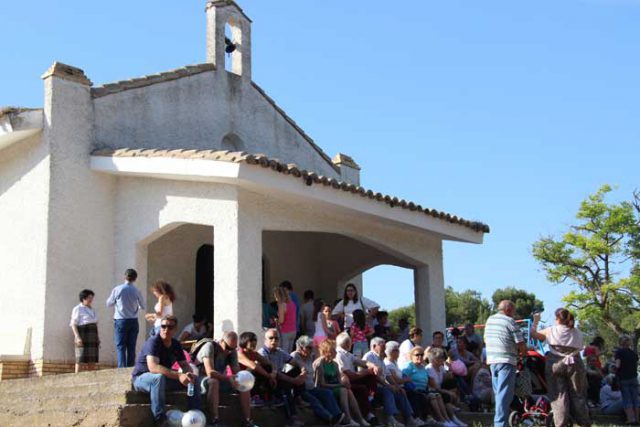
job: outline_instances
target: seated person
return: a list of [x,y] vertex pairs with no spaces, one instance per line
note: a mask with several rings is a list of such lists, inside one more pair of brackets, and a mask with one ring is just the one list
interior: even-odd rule
[[434,385],[424,362],[425,350],[422,346],[416,346],[411,350],[410,355],[411,361],[406,368],[402,370],[402,375],[410,379],[414,389],[413,398],[414,405],[417,409],[429,406],[431,409],[431,413],[438,422],[443,423],[444,427],[461,427],[466,425],[458,420],[455,416],[452,405],[444,403],[443,397],[440,393],[434,392],[432,386]]
[[324,340],[319,347],[320,357],[313,364],[315,385],[317,389],[325,389],[330,391],[337,401],[338,400],[344,416],[338,419],[333,425],[342,423],[342,425],[352,427],[370,425],[363,418],[354,395],[350,388],[349,380],[343,375],[341,375],[338,365],[335,361],[336,353],[336,345],[334,340]]
[[473,378],[475,374],[481,365],[479,359],[472,352],[467,349],[468,342],[466,337],[462,336],[457,339],[458,359],[464,363],[467,368],[468,373],[467,380]]
[[[306,368],[293,359],[290,354],[283,351],[279,346],[280,337],[277,329],[272,328],[265,331],[265,346],[258,351],[259,354],[268,360],[273,369],[276,374],[276,386],[273,392],[283,400],[285,413],[287,420],[287,426],[298,426],[303,424],[298,418],[292,394],[293,389],[303,387],[306,380]],[[300,369],[299,375],[295,377],[288,375],[283,371],[286,364],[290,364]]]
[[477,371],[473,379],[472,390],[474,395],[478,398],[480,403],[487,406],[492,406],[494,400],[492,384],[492,376],[489,367],[486,365],[482,365]]
[[620,386],[615,374],[608,374],[604,380],[604,384],[600,390],[600,402],[601,412],[606,415],[625,415],[622,398],[622,394],[620,390]]
[[275,389],[277,384],[277,375],[268,359],[259,354],[257,350],[257,337],[255,333],[251,332],[243,332],[239,338],[238,360],[239,360],[240,369],[249,371],[255,376],[255,383],[253,389],[251,390],[253,406],[261,406],[265,404],[264,399],[270,394],[270,390]]
[[[196,352],[195,361],[198,366],[203,367],[207,376],[201,380],[201,392],[206,395],[210,403],[212,422],[214,426],[220,423],[219,416],[219,407],[220,391],[227,393],[235,393],[238,387],[235,377],[239,370],[238,358],[236,349],[238,338],[237,333],[232,332],[225,332],[222,339],[218,342],[213,340],[202,345]],[[244,427],[257,427],[251,420],[250,391],[239,392]],[[232,375],[227,374],[228,368]]]
[[429,386],[435,391],[441,394],[445,403],[450,403],[456,406],[459,402],[459,397],[457,391],[457,385],[454,380],[452,381],[446,381],[450,375],[448,372],[445,365],[447,357],[443,348],[436,347],[432,347],[428,352],[428,359],[430,362],[427,366],[427,370],[429,374],[430,385],[433,381],[433,385]]
[[326,422],[334,424],[339,420],[343,420],[342,413],[332,392],[325,388],[319,388],[315,385],[313,364],[314,360],[313,355],[313,340],[304,334],[296,342],[296,350],[290,354],[292,358],[299,366],[304,366],[306,371],[306,377],[303,390],[300,395],[304,401],[310,404],[312,410],[316,416]]
[[421,345],[423,337],[423,330],[417,327],[413,327],[409,330],[409,334],[407,339],[401,342],[399,349],[399,354],[398,365],[400,369],[406,368],[411,361],[410,356],[410,352],[413,347]]
[[379,311],[376,315],[377,323],[374,328],[374,336],[382,338],[386,341],[392,340],[392,332],[391,327],[388,322],[388,312],[384,311]]
[[600,395],[600,389],[602,384],[603,376],[598,357],[594,355],[586,356],[585,368],[587,377],[587,396],[590,402],[595,404],[599,403]]
[[[369,423],[375,419],[369,399],[369,394],[375,394],[377,387],[377,382],[376,378],[379,373],[378,367],[374,364],[357,358],[349,351],[353,345],[349,333],[343,332],[337,336],[337,350],[335,359],[340,369],[340,373],[344,375],[348,380],[352,391],[358,402],[361,413],[366,415],[364,416]],[[357,371],[358,368],[363,370]]]
[[206,318],[198,314],[194,314],[192,318],[193,322],[187,325],[182,331],[179,338],[179,341],[197,341],[204,338],[208,337],[212,337],[212,331],[206,321]]
[[[173,338],[176,332],[178,321],[174,315],[166,315],[161,320],[158,333],[150,337],[145,343],[136,360],[132,374],[133,386],[136,391],[142,391],[150,394],[151,409],[156,425],[160,426],[164,425],[166,420],[165,407],[165,391],[184,390],[188,384],[195,384],[197,379],[186,360],[182,347],[179,341]],[[199,393],[188,397],[189,409],[200,409],[201,400]],[[176,361],[179,365],[183,372],[172,371],[171,367]]]
[[459,359],[458,347],[457,345],[458,339],[461,335],[461,331],[457,328],[453,327],[448,336],[447,350],[449,357],[452,361]]
[[448,353],[444,345],[444,333],[440,331],[435,331],[432,335],[432,343],[431,345],[427,347],[427,353],[430,353],[431,348],[438,348],[443,350],[445,355],[445,361],[448,357]]
[[389,375],[384,363],[385,349],[385,340],[379,337],[375,337],[371,340],[370,347],[372,349],[363,356],[363,360],[373,364],[378,367],[378,374],[376,375],[377,385],[376,397],[382,400],[383,405],[383,409],[387,419],[387,424],[394,426],[399,424],[394,416],[401,412],[406,422],[406,426],[413,427],[420,425],[413,416],[413,410],[403,388]]

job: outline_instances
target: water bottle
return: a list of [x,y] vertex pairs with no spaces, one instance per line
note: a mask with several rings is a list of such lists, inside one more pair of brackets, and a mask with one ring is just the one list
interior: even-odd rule
[[195,392],[195,388],[194,384],[190,382],[187,386],[187,396],[192,397],[193,397]]

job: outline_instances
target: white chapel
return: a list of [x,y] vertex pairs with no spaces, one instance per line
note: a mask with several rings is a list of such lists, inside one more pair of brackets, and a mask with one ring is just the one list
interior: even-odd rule
[[[82,288],[94,290],[101,342],[100,364],[115,365],[112,312],[104,303],[113,286],[120,284],[125,268],[135,268],[139,274],[137,284],[150,305],[155,301],[148,285],[161,277],[173,285],[178,296],[173,308],[183,327],[197,310],[212,317],[216,330],[261,331],[262,303],[274,285],[289,279],[299,293],[311,288],[317,297],[333,302],[348,281],[357,281],[363,272],[383,263],[413,269],[417,321],[427,334],[445,327],[444,282],[442,249],[444,240],[481,244],[489,226],[360,187],[360,168],[350,156],[340,153],[330,157],[251,78],[251,20],[234,1],[223,0],[206,3],[207,47],[206,62],[139,78],[95,86],[80,68],[56,62],[42,75],[45,90],[42,109],[8,108],[0,109],[0,325],[0,362],[22,365],[26,376],[73,370],[73,336],[68,325],[70,313]],[[147,336],[142,328],[138,345]]]

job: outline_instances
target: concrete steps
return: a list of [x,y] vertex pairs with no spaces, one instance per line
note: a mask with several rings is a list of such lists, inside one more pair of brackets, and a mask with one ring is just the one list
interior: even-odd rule
[[[151,427],[153,424],[148,395],[131,390],[130,369],[112,369],[101,371],[4,381],[0,382],[0,426],[35,426],[66,427],[70,426],[89,427]],[[264,407],[252,409],[253,420],[261,427],[279,427],[285,425],[284,409]],[[241,413],[238,400],[232,396],[222,395],[220,413],[224,422],[231,426],[240,425]],[[473,427],[492,426],[493,413],[482,413],[460,412],[458,417]],[[187,398],[185,392],[172,392],[167,395],[168,409],[174,408],[186,411]],[[308,427],[325,425],[315,418],[309,408],[299,408],[299,415]],[[594,422],[600,426],[624,425],[622,418],[594,415]],[[381,409],[377,415],[382,419]]]

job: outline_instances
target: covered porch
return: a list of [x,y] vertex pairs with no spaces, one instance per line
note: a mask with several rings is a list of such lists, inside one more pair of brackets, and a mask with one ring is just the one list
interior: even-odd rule
[[[343,286],[351,279],[378,265],[388,264],[413,270],[417,323],[427,333],[444,327],[444,283],[441,242],[445,239],[481,243],[486,226],[366,190],[359,187],[294,169],[267,159],[248,164],[246,153],[217,152],[215,159],[211,153],[140,151],[119,150],[115,152],[95,152],[91,161],[93,171],[117,175],[117,201],[114,274],[115,282],[126,267],[135,266],[139,272],[139,286],[144,287],[161,278],[174,285],[178,298],[173,307],[183,327],[196,311],[212,316],[215,330],[261,331],[262,302],[270,299],[270,290],[283,280],[290,280],[300,296],[305,289],[313,290],[317,298],[333,301],[341,295]],[[148,292],[149,306],[156,301]]]

